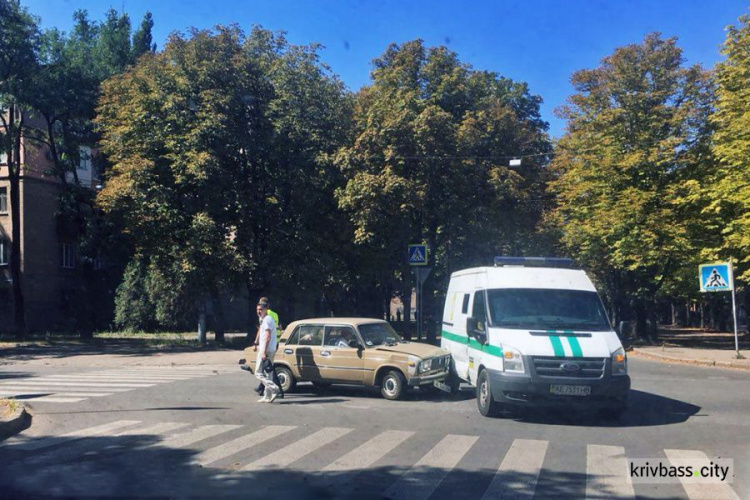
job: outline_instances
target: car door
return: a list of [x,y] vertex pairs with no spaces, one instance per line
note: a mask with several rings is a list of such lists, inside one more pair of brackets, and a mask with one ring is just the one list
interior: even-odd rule
[[285,356],[294,356],[294,364],[301,380],[314,381],[321,381],[321,371],[318,363],[320,363],[323,340],[324,325],[306,324],[308,325],[300,325],[293,335],[296,345],[291,345],[285,346]]
[[[320,357],[316,359],[322,379],[326,381],[359,384],[363,383],[364,364],[362,343],[353,328],[347,325],[325,325],[323,347],[320,353]],[[351,340],[356,341],[357,347],[341,345]]]

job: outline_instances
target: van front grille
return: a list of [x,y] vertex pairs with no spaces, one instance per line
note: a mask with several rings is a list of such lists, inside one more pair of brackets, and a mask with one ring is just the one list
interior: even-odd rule
[[606,364],[606,358],[582,358],[533,356],[531,357],[536,374],[541,377],[545,378],[557,378],[598,379],[603,377]]

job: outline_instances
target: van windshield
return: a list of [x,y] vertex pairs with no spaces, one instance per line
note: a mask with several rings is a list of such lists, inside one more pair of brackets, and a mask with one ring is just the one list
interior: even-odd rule
[[488,289],[487,297],[491,326],[514,329],[574,330],[607,331],[611,329],[604,309],[596,292],[571,290],[549,289]]

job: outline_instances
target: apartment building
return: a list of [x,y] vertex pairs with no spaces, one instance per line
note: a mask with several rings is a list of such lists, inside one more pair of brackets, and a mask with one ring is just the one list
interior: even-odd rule
[[[52,172],[52,163],[48,150],[27,140],[22,140],[21,155],[22,170],[19,189],[20,221],[20,255],[12,255],[11,248],[12,223],[11,216],[11,189],[6,155],[0,155],[0,332],[10,331],[13,326],[13,299],[10,260],[16,258],[20,259],[22,277],[21,281],[26,311],[25,317],[28,331],[66,330],[80,327],[82,313],[90,317],[83,321],[95,321],[97,312],[89,310],[92,290],[91,277],[97,282],[95,271],[104,270],[105,262],[101,258],[91,262],[83,262],[77,254],[77,236],[65,228],[58,216],[61,181]],[[101,180],[94,168],[91,149],[85,146],[81,152],[81,160],[76,171],[80,185],[94,190]],[[68,173],[68,180],[73,182],[74,174]]]

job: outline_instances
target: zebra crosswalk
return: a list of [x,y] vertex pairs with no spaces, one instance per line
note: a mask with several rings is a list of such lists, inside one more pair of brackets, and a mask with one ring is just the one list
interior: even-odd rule
[[[542,439],[500,439],[491,446],[486,446],[493,437],[459,434],[439,435],[425,431],[416,431],[327,427],[318,428],[293,425],[270,425],[257,427],[240,425],[198,425],[181,422],[146,422],[135,420],[118,420],[52,436],[31,437],[19,435],[0,444],[0,453],[7,457],[18,457],[35,465],[64,463],[95,453],[101,458],[109,449],[116,458],[147,448],[152,451],[191,450],[193,465],[215,469],[217,477],[227,473],[252,476],[269,471],[300,471],[311,477],[310,484],[325,485],[335,481],[332,495],[343,498],[359,494],[395,499],[443,498],[448,477],[465,476],[468,481],[483,481],[477,499],[535,498],[541,484],[549,485],[555,473],[555,462],[577,459]],[[581,478],[580,493],[588,499],[610,498],[629,499],[647,495],[650,485],[634,484],[628,475],[628,456],[626,447],[588,443],[580,448],[585,455],[585,470],[576,475]],[[730,484],[685,482],[666,485],[669,496],[694,500],[705,498],[735,500],[740,498]],[[702,450],[656,450],[652,456],[673,462],[686,459],[709,460],[709,456]],[[403,464],[395,474],[381,475],[374,481],[366,479],[396,462]],[[94,438],[107,438],[111,446],[104,446]],[[402,456],[413,457],[407,465]]]
[[176,367],[125,367],[121,368],[68,374],[59,374],[0,380],[0,398],[11,397],[35,402],[56,403],[75,403],[91,398],[102,397],[157,385],[229,372],[226,367],[192,367],[188,368]]

